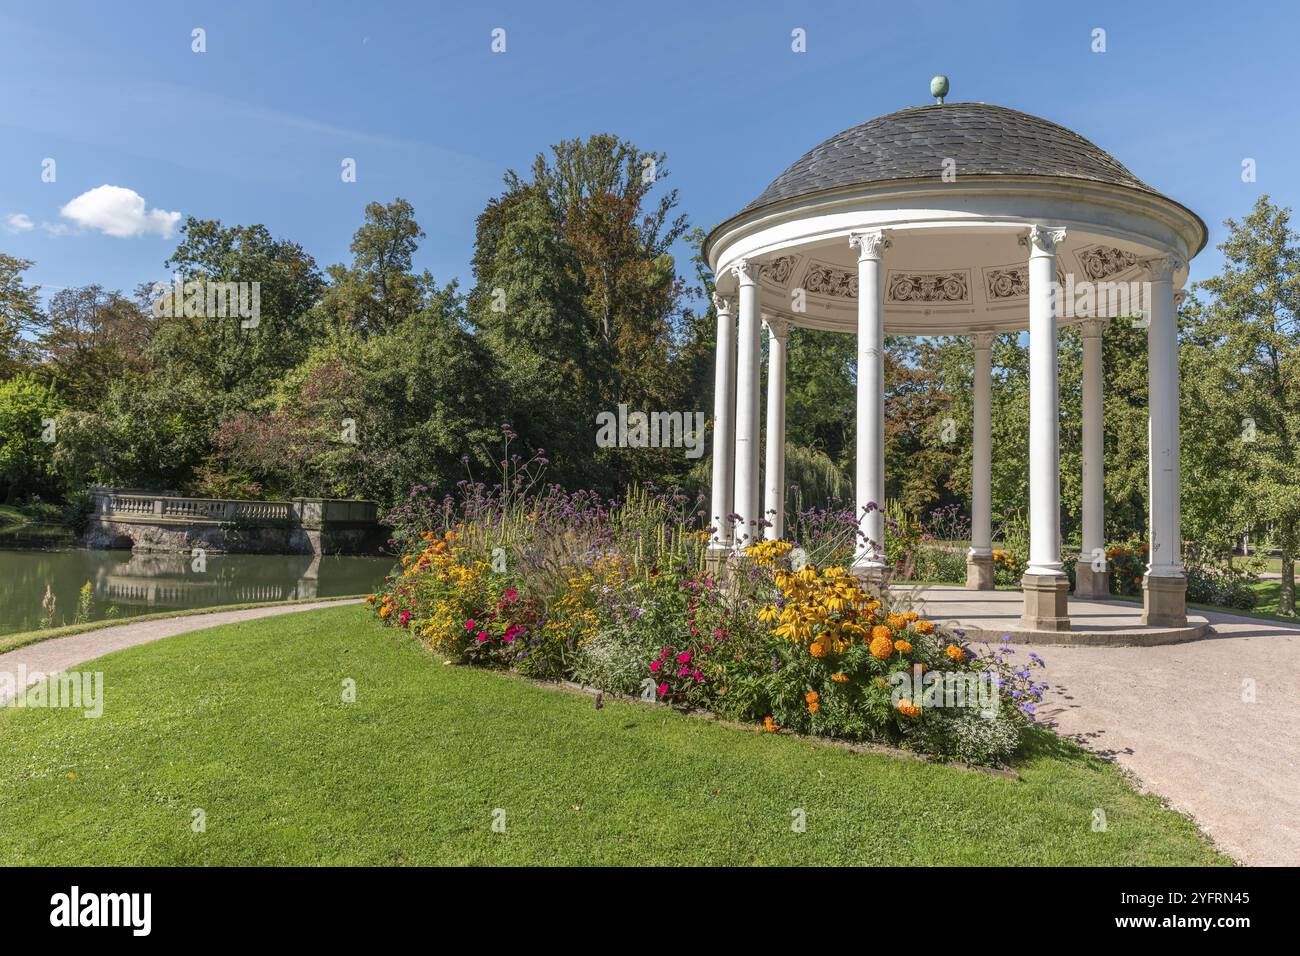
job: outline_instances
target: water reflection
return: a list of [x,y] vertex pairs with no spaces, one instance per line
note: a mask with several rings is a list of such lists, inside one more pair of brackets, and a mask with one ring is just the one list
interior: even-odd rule
[[41,601],[48,583],[56,599],[55,625],[71,623],[76,615],[80,588],[90,580],[93,596],[92,620],[163,611],[255,602],[311,599],[372,592],[392,567],[391,559],[374,557],[301,555],[207,555],[205,568],[197,568],[191,558],[184,554],[71,550],[63,551],[0,551],[0,634],[37,628],[43,615]]

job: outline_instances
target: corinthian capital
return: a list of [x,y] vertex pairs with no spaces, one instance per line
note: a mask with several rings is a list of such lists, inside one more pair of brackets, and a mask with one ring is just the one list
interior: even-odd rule
[[849,239],[850,246],[859,249],[859,260],[881,260],[884,250],[893,245],[882,229],[875,229],[850,233]]
[[730,271],[741,284],[756,284],[761,276],[764,266],[756,261],[748,259],[740,259],[730,267]]
[[1027,234],[1019,239],[1020,245],[1030,248],[1030,256],[1054,255],[1057,247],[1066,238],[1066,229],[1062,227],[1051,228],[1035,224],[1031,226]]
[[712,293],[712,299],[715,309],[718,314],[729,314],[732,310],[732,302],[731,298],[720,294],[716,291]]
[[1107,317],[1088,317],[1079,322],[1080,335],[1085,338],[1092,338],[1101,337],[1104,332],[1110,325],[1110,319]]
[[763,322],[767,327],[771,338],[781,341],[785,341],[792,323],[787,319],[775,315],[763,314]]
[[1159,256],[1144,259],[1142,263],[1148,274],[1150,281],[1157,282],[1170,281],[1173,275],[1183,264],[1181,260],[1173,256]]

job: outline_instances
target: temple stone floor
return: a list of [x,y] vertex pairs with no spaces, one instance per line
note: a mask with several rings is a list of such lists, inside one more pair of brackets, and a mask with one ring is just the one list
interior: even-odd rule
[[1195,611],[1189,613],[1186,627],[1151,627],[1142,625],[1142,604],[1114,599],[1092,600],[1068,598],[1068,612],[1072,626],[1069,632],[1027,630],[1020,623],[1024,595],[1018,590],[974,591],[955,585],[893,585],[890,592],[912,609],[939,623],[964,630],[968,639],[998,641],[1005,635],[1019,644],[1145,646],[1183,642],[1203,637],[1211,627],[1206,616]]

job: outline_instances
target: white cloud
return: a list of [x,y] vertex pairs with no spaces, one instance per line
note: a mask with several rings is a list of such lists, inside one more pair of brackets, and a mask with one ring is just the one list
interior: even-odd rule
[[165,238],[170,238],[182,214],[155,208],[147,210],[145,199],[132,189],[104,184],[74,198],[60,209],[60,214],[81,226],[96,229],[114,237],[133,237],[153,234]]
[[6,216],[5,223],[7,230],[14,233],[31,231],[34,227],[34,224],[30,217],[23,213],[11,213]]

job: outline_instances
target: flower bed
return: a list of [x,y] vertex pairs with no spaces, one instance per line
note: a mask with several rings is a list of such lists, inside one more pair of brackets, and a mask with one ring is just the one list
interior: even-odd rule
[[1007,762],[1046,687],[1033,679],[1038,657],[1016,665],[1012,648],[975,650],[954,634],[870,592],[841,565],[818,566],[818,555],[846,553],[842,521],[806,522],[826,532],[799,543],[763,540],[732,557],[723,583],[708,572],[704,558],[710,531],[699,531],[698,501],[674,492],[633,491],[623,502],[609,502],[552,488],[534,491],[515,477],[491,488],[465,482],[457,499],[415,509],[438,527],[405,527],[400,569],[370,601],[381,621],[414,632],[429,648],[459,663],[509,668],[540,679],[573,680],[605,690],[713,712],[763,728],[890,744],[981,765]]

